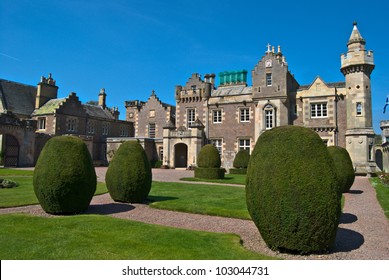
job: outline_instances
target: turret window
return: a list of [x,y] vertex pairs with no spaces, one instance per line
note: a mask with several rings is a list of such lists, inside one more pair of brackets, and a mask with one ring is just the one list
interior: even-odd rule
[[362,108],[363,110],[362,105],[362,103],[361,102],[357,102],[356,105],[356,114],[357,116],[361,116],[362,114]]

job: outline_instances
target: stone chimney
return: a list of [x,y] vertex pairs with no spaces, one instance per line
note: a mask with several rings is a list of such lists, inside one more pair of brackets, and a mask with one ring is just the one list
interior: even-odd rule
[[106,106],[106,95],[105,90],[103,87],[100,91],[99,95],[98,96],[98,105],[104,108],[105,110]]
[[52,74],[50,73],[48,78],[42,76],[40,81],[37,86],[37,92],[35,104],[35,109],[37,109],[44,105],[46,102],[52,99],[56,99],[57,97],[58,92],[58,88],[56,85],[56,81],[52,78]]

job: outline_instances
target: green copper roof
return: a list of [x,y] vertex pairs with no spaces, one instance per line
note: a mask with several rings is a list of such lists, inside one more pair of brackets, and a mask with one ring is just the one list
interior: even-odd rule
[[62,99],[52,99],[50,100],[38,109],[34,110],[33,115],[42,115],[55,113],[56,109],[58,109],[66,99],[64,98],[60,98]]

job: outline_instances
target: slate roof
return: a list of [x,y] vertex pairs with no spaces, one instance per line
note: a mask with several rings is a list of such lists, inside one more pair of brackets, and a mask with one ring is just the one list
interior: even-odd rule
[[83,104],[83,108],[85,109],[87,114],[92,117],[104,119],[115,119],[113,115],[106,109],[104,109],[100,106],[93,105],[87,104]]
[[27,85],[11,81],[0,79],[0,102],[2,102],[5,109],[14,113],[14,114],[27,116],[31,115],[35,108],[35,98],[37,90],[36,86]]
[[252,94],[252,87],[247,86],[243,85],[235,85],[231,86],[223,86],[218,88],[212,92],[212,97],[223,96],[241,95],[244,94]]

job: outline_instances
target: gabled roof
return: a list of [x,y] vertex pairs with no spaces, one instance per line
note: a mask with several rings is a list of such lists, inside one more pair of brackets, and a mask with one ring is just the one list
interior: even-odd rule
[[27,85],[11,81],[0,79],[0,102],[2,102],[4,109],[18,115],[24,115],[29,116],[34,111],[35,105],[35,100],[37,89],[35,86]]
[[42,106],[39,108],[34,110],[32,114],[33,115],[39,115],[54,114],[57,109],[66,101],[66,98],[62,98],[60,99],[52,99],[48,101]]
[[318,83],[322,84],[329,88],[341,88],[345,87],[345,82],[336,82],[328,83],[324,82],[324,80],[319,76],[317,76],[313,81],[311,84],[305,85],[301,85],[299,88],[299,90],[304,90],[309,89],[314,85]]

